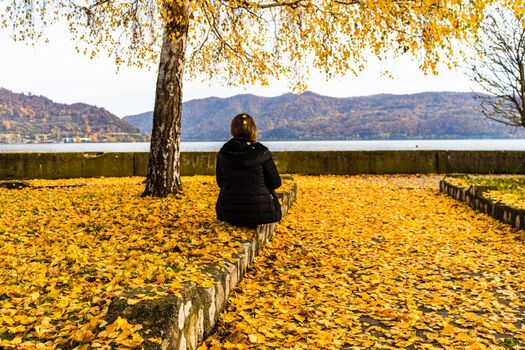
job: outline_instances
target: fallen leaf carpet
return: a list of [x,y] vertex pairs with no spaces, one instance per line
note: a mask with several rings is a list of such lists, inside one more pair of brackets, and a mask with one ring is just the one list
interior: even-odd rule
[[298,199],[278,228],[271,243],[267,246],[232,297],[215,333],[202,345],[201,349],[509,349],[525,348],[525,258],[523,242],[516,239],[517,235],[510,227],[473,210],[438,191],[440,176],[295,176],[298,186]]

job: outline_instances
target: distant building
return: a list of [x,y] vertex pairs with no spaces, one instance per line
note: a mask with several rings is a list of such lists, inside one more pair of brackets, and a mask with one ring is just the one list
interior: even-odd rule
[[62,143],[87,143],[92,142],[91,138],[89,137],[83,137],[77,136],[75,137],[66,137],[62,138]]
[[8,143],[6,144],[13,143],[22,143],[22,138],[20,134],[11,133],[8,133],[4,134],[0,134],[0,143]]
[[34,138],[35,143],[47,143],[49,139],[48,136],[48,134],[36,134],[35,133]]

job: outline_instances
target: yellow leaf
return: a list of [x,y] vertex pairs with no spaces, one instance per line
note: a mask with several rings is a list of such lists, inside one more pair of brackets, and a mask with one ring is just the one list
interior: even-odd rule
[[470,341],[472,340],[468,334],[466,333],[460,333],[456,336],[456,340],[464,342]]
[[295,319],[300,322],[304,322],[305,321],[305,317],[300,315],[296,315],[298,314],[294,315],[294,319]]
[[159,337],[151,337],[146,339],[149,341],[157,344],[162,344],[162,339]]
[[365,347],[369,347],[375,344],[375,341],[371,340],[367,340],[361,344]]

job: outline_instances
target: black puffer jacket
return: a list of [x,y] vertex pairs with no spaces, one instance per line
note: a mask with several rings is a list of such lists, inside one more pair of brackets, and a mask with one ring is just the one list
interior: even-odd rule
[[246,226],[253,227],[257,225],[279,221],[282,215],[280,206],[274,190],[281,186],[281,180],[270,151],[260,143],[241,138],[232,138],[222,147],[217,156],[216,171],[216,177],[220,192],[216,205],[216,210],[218,219],[237,226]]

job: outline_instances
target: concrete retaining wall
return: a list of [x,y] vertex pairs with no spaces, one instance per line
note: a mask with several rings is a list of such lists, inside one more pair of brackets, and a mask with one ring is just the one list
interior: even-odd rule
[[525,151],[441,151],[437,153],[437,173],[449,173],[496,174],[525,174]]
[[[525,151],[361,151],[295,152],[274,152],[274,157],[281,173],[292,173],[317,175],[322,174],[402,174],[425,173],[477,173],[481,174],[502,173],[525,173]],[[42,178],[52,179],[65,178],[111,176],[146,176],[149,153],[0,153],[0,179],[19,179]],[[190,152],[181,154],[181,170],[183,175],[211,175],[215,173],[215,152]]]
[[525,229],[525,210],[511,207],[501,202],[495,202],[491,199],[483,196],[483,192],[491,190],[495,190],[497,187],[483,186],[472,186],[469,188],[461,187],[451,184],[444,179],[440,183],[440,191],[449,195],[455,199],[465,203],[475,210],[491,216],[496,219],[519,229]]
[[[207,289],[193,284],[186,284],[179,296],[172,294],[153,300],[145,300],[133,305],[128,305],[127,299],[135,299],[137,294],[149,294],[148,290],[138,289],[126,294],[123,298],[113,301],[110,305],[106,320],[112,324],[119,316],[134,324],[142,324],[141,335],[145,340],[142,346],[143,349],[160,350],[177,350],[196,349],[206,335],[210,334],[221,313],[225,308],[230,293],[242,279],[248,267],[252,265],[256,256],[271,238],[276,227],[275,223],[258,226],[251,240],[243,242],[243,252],[232,262],[226,262],[224,267],[211,266],[206,270],[215,278],[215,284]],[[277,193],[282,204],[283,215],[285,215],[296,198],[297,187],[294,183],[289,191]],[[161,338],[161,344],[150,341],[151,338]]]

